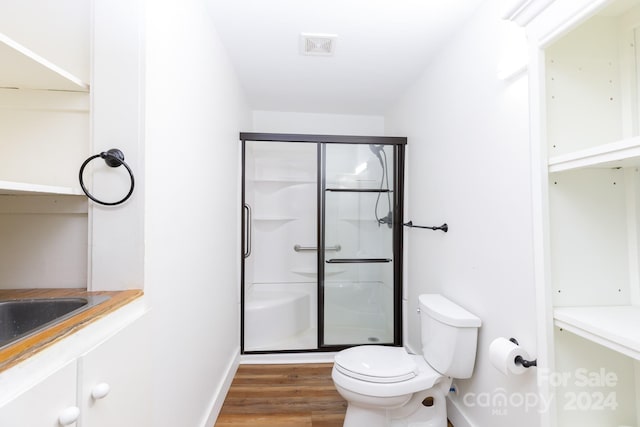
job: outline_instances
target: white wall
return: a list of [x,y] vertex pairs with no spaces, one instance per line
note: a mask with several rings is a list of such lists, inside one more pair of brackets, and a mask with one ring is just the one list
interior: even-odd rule
[[[471,380],[456,380],[459,390],[451,416],[456,427],[468,425],[502,427],[517,425],[523,427],[540,425],[537,408],[526,408],[519,397],[534,401],[538,396],[534,369],[519,377],[505,377],[490,365],[488,352],[491,341],[500,336],[517,338],[532,355],[536,355],[536,325],[531,206],[530,150],[528,135],[528,88],[526,76],[510,82],[497,79],[497,71],[501,48],[499,12],[492,2],[487,2],[451,42],[444,46],[416,84],[412,86],[386,116],[387,134],[407,135],[407,211],[404,216],[417,224],[436,225],[447,222],[450,228],[448,233],[412,229],[406,232],[407,258],[409,346],[420,352],[418,316],[414,315],[420,293],[441,293],[479,316],[483,322],[479,335],[475,372]],[[505,395],[513,400],[505,406],[493,406],[491,399]],[[466,422],[457,412],[466,415]]]
[[256,110],[253,113],[253,131],[269,133],[295,133],[318,134],[351,135],[358,135],[379,136],[384,135],[384,116],[362,115],[332,114],[287,112]]
[[238,185],[239,149],[238,132],[250,127],[250,114],[243,102],[244,96],[202,0],[160,1],[146,1],[146,185],[145,228],[146,239],[145,292],[151,295],[152,312],[154,316],[154,426],[211,426],[210,412],[215,415],[224,397],[224,383],[239,354],[239,307],[238,294],[239,272],[239,206]]

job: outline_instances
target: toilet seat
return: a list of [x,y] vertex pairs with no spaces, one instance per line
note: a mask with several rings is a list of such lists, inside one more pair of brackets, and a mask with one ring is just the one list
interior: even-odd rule
[[417,367],[417,375],[407,380],[394,382],[377,382],[371,381],[372,377],[368,377],[364,380],[356,378],[352,372],[339,367],[338,363],[335,363],[332,371],[332,378],[336,386],[350,391],[362,395],[374,397],[395,397],[428,389],[447,378],[433,369],[424,359],[421,355],[409,355],[405,352],[410,359],[414,362]]
[[410,380],[418,375],[418,367],[413,359],[406,351],[403,347],[373,346],[359,346],[341,351],[335,358],[335,368],[344,375],[364,381],[375,383],[395,383]]

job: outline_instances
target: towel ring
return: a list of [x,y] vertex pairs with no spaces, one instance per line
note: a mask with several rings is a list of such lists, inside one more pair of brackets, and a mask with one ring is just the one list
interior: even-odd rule
[[[102,205],[111,206],[122,204],[129,199],[133,192],[135,183],[133,172],[124,160],[124,155],[122,151],[115,148],[92,156],[86,159],[81,166],[79,172],[79,179],[80,185],[83,191],[88,198],[97,203]],[[84,170],[87,164],[98,157],[104,159],[107,165],[114,168],[123,165],[129,173],[131,184],[130,188],[125,197],[118,201],[114,202],[104,202],[94,197],[87,189],[84,184],[83,176]]]

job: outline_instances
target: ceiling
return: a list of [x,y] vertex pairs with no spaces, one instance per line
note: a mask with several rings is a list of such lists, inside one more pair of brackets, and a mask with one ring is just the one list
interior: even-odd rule
[[[239,78],[246,92],[251,109],[260,110],[379,115],[414,82],[437,51],[471,15],[483,0],[207,0],[215,26],[230,56]],[[301,33],[337,34],[334,54],[330,56],[308,56],[300,54],[299,41]]]

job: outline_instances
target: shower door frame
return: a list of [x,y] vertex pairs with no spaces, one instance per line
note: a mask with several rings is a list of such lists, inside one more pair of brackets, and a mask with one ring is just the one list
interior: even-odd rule
[[[394,263],[393,282],[393,343],[384,345],[403,346],[403,315],[402,311],[403,251],[404,183],[405,153],[406,137],[338,135],[271,133],[240,132],[240,140],[242,145],[241,158],[241,243],[240,247],[241,271],[240,277],[241,283],[241,311],[240,316],[241,354],[263,354],[337,351],[361,344],[341,345],[323,345],[324,335],[324,269],[325,257],[324,224],[325,216],[323,187],[325,177],[324,166],[323,144],[353,144],[393,146],[393,171],[394,187],[392,224],[393,222],[393,259]],[[245,256],[247,249],[245,243],[250,237],[247,232],[248,219],[245,210],[246,197],[245,188],[246,141],[263,142],[314,143],[317,147],[317,242],[318,246],[317,267],[317,344],[315,349],[275,350],[245,351],[244,323],[245,301]]]

